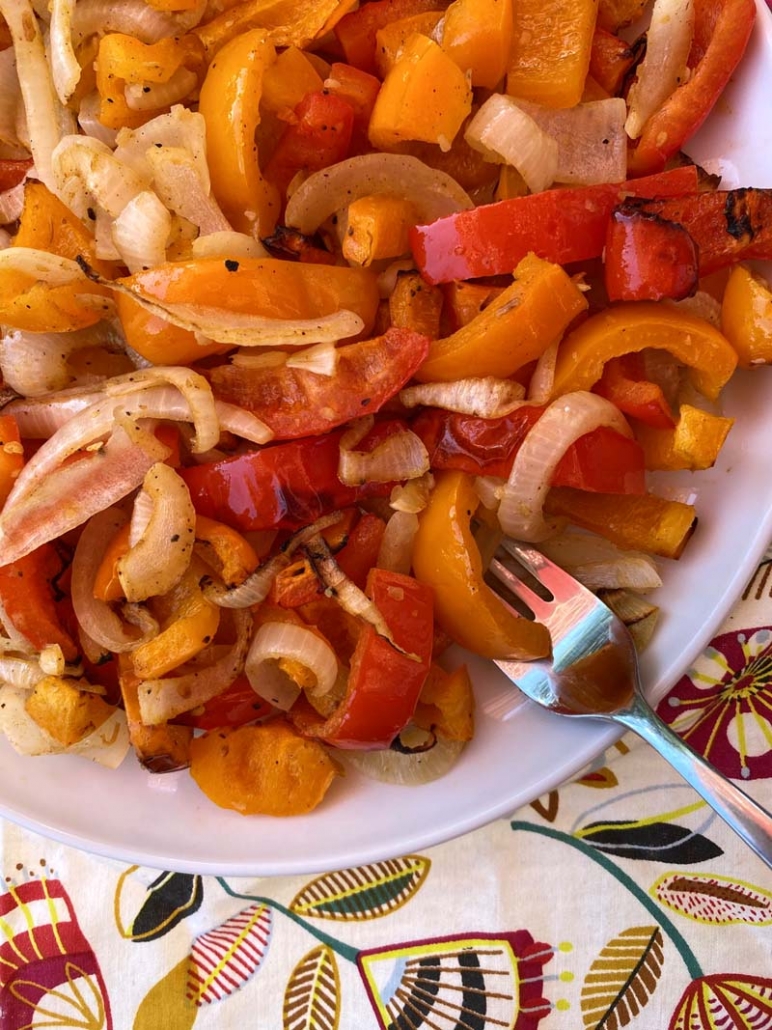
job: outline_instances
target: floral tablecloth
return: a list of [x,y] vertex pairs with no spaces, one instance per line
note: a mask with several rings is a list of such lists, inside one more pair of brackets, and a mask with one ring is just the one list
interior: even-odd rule
[[[473,834],[417,854],[321,876],[228,880],[125,866],[72,850],[5,822],[0,838],[0,1030],[55,1026],[88,1030],[243,1030],[498,1030],[577,1030],[581,1028],[649,1030],[761,1030],[772,1027],[772,873],[647,746],[628,735],[579,779]],[[766,558],[713,643],[660,706],[663,717],[766,806],[772,808],[772,560]]]

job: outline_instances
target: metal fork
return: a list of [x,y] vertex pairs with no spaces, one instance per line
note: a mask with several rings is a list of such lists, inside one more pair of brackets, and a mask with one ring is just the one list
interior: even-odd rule
[[[772,815],[694,751],[658,717],[643,695],[635,646],[623,622],[596,596],[534,548],[504,538],[489,567],[494,588],[502,596],[499,584],[522,602],[551,631],[553,650],[550,658],[529,662],[502,659],[495,663],[524,694],[541,705],[563,715],[610,719],[630,729],[651,744],[768,866],[772,867]],[[496,718],[506,718],[515,708],[504,697],[490,701],[484,709]],[[552,600],[545,600],[518,575],[516,562],[550,593]]]

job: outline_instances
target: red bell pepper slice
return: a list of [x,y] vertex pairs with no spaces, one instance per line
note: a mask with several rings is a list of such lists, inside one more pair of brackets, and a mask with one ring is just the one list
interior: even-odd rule
[[396,642],[408,654],[402,653],[370,626],[366,626],[359,638],[351,662],[346,692],[336,711],[325,721],[302,698],[291,710],[290,715],[299,732],[340,748],[370,750],[387,748],[412,717],[431,665],[434,636],[433,597],[431,589],[411,577],[380,568],[373,568],[368,577],[367,592],[380,611]]
[[318,91],[306,95],[295,108],[294,113],[297,121],[286,128],[265,168],[265,177],[284,192],[295,174],[300,170],[316,171],[343,160],[347,157],[351,141],[354,122],[354,109],[347,100],[326,91]]
[[172,721],[178,724],[192,726],[197,729],[209,731],[225,727],[237,727],[257,721],[275,711],[271,705],[256,694],[245,675],[241,675],[224,691],[203,705],[202,709],[184,713]]
[[362,415],[376,412],[401,389],[426,359],[430,343],[428,337],[408,329],[390,328],[383,336],[340,347],[336,370],[333,376],[321,376],[313,372],[287,366],[252,368],[224,365],[212,370],[210,380],[216,397],[258,413],[279,440],[320,434]]
[[688,81],[679,87],[646,122],[636,147],[630,151],[628,166],[633,175],[647,175],[660,171],[670,157],[677,153],[699,128],[712,109],[745,52],[756,15],[755,0],[695,0],[695,28],[689,63],[692,72]]
[[697,189],[697,172],[695,166],[683,166],[651,177],[622,183],[553,190],[481,206],[439,219],[430,224],[416,226],[411,231],[411,246],[417,265],[425,279],[432,283],[511,273],[522,258],[532,251],[538,256],[561,265],[600,257],[605,243],[608,221],[614,208],[627,196],[649,197],[678,196]]
[[606,291],[610,301],[660,300],[666,298],[678,300],[695,294],[699,283],[699,260],[698,249],[692,237],[682,224],[664,219],[659,215],[642,211],[632,201],[622,205],[614,211],[609,221],[603,259]]
[[8,159],[2,159],[0,162],[0,192],[11,189],[18,185],[23,181],[26,174],[33,164],[31,159],[16,160]]
[[630,353],[610,360],[606,362],[601,380],[593,386],[593,391],[611,402],[625,414],[653,427],[671,429],[675,426],[676,420],[660,386],[646,379],[643,358],[640,353]]
[[[507,478],[517,453],[527,434],[545,410],[544,406],[528,405],[498,419],[484,419],[436,409],[424,409],[413,422],[411,428],[422,440],[427,448],[433,470],[458,469],[473,475],[489,475]],[[572,486],[579,489],[602,493],[641,494],[645,492],[645,472],[643,452],[637,442],[602,426],[576,441],[560,461],[553,476],[552,486]]]
[[53,545],[45,544],[23,557],[0,568],[0,603],[10,623],[38,651],[50,645],[59,644],[66,660],[71,662],[77,660],[79,648],[63,626],[57,608],[54,587],[55,582],[62,571],[62,563]]
[[[196,511],[243,531],[281,528],[296,529],[335,509],[351,506],[366,497],[387,496],[395,484],[368,483],[354,488],[342,484],[337,475],[341,430],[327,435],[288,442],[241,455],[179,470],[187,485]],[[387,424],[377,430],[387,432]],[[367,440],[358,446],[366,448]]]
[[727,191],[696,192],[677,197],[628,202],[635,205],[640,212],[680,224],[694,240],[699,254],[699,275],[704,276],[741,260],[772,260],[772,189],[756,188],[739,188]]

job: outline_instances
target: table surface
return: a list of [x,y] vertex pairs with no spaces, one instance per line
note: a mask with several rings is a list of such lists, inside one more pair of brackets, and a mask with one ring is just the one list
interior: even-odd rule
[[[257,1030],[495,1030],[572,1030],[629,1026],[634,1030],[772,1029],[772,873],[645,744],[627,735],[575,781],[477,832],[418,854],[320,876],[248,879],[201,877],[121,865],[55,843],[8,823],[0,823],[0,858],[5,891],[0,894],[0,1027],[5,1030],[47,1026],[108,1030],[199,1030],[218,1027]],[[772,555],[766,557],[712,644],[661,704],[659,712],[716,765],[772,810]]]

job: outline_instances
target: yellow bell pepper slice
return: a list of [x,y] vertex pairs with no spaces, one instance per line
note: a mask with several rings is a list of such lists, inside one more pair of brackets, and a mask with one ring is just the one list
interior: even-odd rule
[[539,356],[553,343],[559,340],[575,317],[585,311],[588,305],[584,295],[560,266],[541,259],[531,253],[521,260],[514,272],[514,282],[471,321],[451,335],[433,342],[426,360],[416,373],[416,378],[422,381],[450,381],[468,376],[479,377],[487,376],[508,377]]
[[681,470],[703,470],[713,466],[735,420],[731,418],[715,415],[684,403],[680,409],[679,420],[674,428],[657,428],[641,424],[636,428],[636,438],[643,449],[646,468],[650,470],[672,471]]
[[550,650],[550,636],[545,626],[513,614],[484,581],[481,555],[472,534],[471,521],[479,502],[471,477],[458,470],[439,473],[427,506],[419,517],[419,528],[414,540],[413,569],[416,579],[432,587],[434,593],[435,617],[441,628],[458,643],[483,657],[529,659],[546,656]]
[[200,94],[199,109],[206,122],[207,153],[213,193],[227,219],[236,230],[258,237],[268,235],[273,231],[280,212],[280,200],[277,189],[263,178],[259,165],[255,134],[259,123],[263,76],[266,68],[275,61],[275,50],[264,29],[254,29],[237,37],[223,47],[209,66]]
[[463,72],[470,71],[472,86],[495,89],[506,73],[512,44],[513,32],[513,4],[507,0],[454,0],[446,10],[443,25],[442,46]]
[[203,44],[210,58],[223,46],[240,35],[256,28],[266,29],[267,37],[276,47],[295,46],[302,49],[314,40],[331,31],[337,23],[355,4],[356,0],[305,0],[301,4],[297,0],[245,0],[241,3],[231,4],[218,16],[192,30]]
[[736,266],[730,275],[723,296],[721,318],[722,330],[738,354],[740,367],[747,368],[762,364],[772,363],[772,290],[767,282],[743,266]]
[[418,33],[424,36],[431,36],[444,15],[441,10],[424,11],[391,21],[376,32],[375,66],[378,75],[383,80],[397,62],[406,43],[414,34]]
[[592,42],[596,20],[597,0],[570,0],[518,0],[513,6],[514,15],[506,92],[510,95],[556,108],[574,107],[581,100],[589,67]]
[[275,62],[269,65],[264,71],[261,104],[264,111],[276,114],[285,114],[292,111],[307,93],[323,90],[323,79],[307,55],[295,46],[290,46],[278,55]]
[[414,206],[408,199],[392,194],[380,194],[359,198],[350,204],[347,213],[347,224],[343,237],[342,254],[350,264],[368,268],[374,261],[398,257],[409,252],[409,234],[411,227],[417,223],[418,217]]
[[680,362],[689,368],[695,387],[709,399],[716,399],[736,368],[738,355],[726,337],[708,322],[690,313],[667,305],[644,301],[619,305],[605,310],[589,318],[562,341],[557,358],[552,397],[578,390],[589,390],[601,378],[606,360],[650,348],[667,350]]
[[368,129],[369,141],[377,149],[386,149],[404,141],[421,141],[438,144],[443,151],[448,151],[462,124],[471,111],[472,91],[465,75],[439,45],[427,36],[416,33],[408,39],[399,58],[387,76],[376,99]]
[[113,298],[125,337],[130,347],[144,358],[156,365],[186,365],[194,363],[208,356],[224,353],[231,348],[226,345],[211,343],[199,343],[194,332],[174,325],[156,314],[150,312],[126,294],[116,293]]

